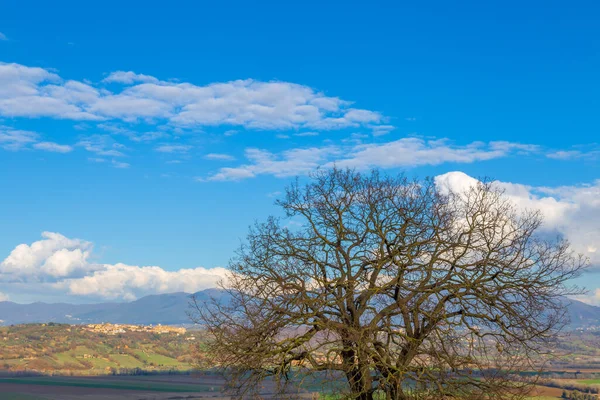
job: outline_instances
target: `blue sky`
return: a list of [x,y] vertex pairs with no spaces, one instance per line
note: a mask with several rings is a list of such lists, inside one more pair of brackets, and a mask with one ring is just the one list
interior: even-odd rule
[[[489,177],[502,181],[519,202],[544,209],[551,229],[566,236],[596,264],[600,259],[600,188],[598,131],[600,44],[599,6],[593,2],[463,2],[458,6],[445,2],[410,3],[406,2],[178,2],[173,4],[140,2],[8,1],[0,3],[0,221],[0,267],[7,278],[0,282],[0,297],[18,301],[49,300],[89,301],[131,299],[148,293],[196,289],[210,285],[220,270],[209,269],[225,265],[252,222],[278,212],[272,202],[294,175],[303,176],[318,166],[340,165],[361,169],[376,167],[423,177],[458,171],[472,177]],[[593,272],[583,278],[590,290],[589,302],[600,301],[595,291],[600,281]]]

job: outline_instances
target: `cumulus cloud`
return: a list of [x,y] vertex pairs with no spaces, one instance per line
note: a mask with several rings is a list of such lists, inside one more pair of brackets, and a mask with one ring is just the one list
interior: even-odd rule
[[295,129],[304,128],[337,129],[349,127],[376,126],[382,124],[385,119],[379,112],[351,107],[351,102],[328,96],[307,86],[288,82],[271,81],[265,82],[250,79],[208,84],[201,86],[186,82],[180,83],[162,81],[154,77],[129,71],[118,71],[110,73],[102,83],[116,83],[123,85],[115,90],[74,80],[65,80],[55,73],[43,68],[30,67],[18,64],[0,63],[0,115],[12,117],[47,117],[76,120],[120,120],[130,122],[164,119],[173,126],[192,127],[226,125],[255,129]]
[[51,281],[59,278],[63,278],[88,272],[93,266],[87,262],[92,248],[92,243],[78,239],[70,239],[58,233],[48,232],[42,232],[42,240],[34,242],[30,245],[20,243],[0,264],[0,280],[5,281],[21,281],[25,280],[44,281]]
[[215,286],[218,281],[226,276],[225,268],[206,269],[201,267],[168,271],[156,266],[135,266],[118,263],[113,265],[92,262],[93,243],[79,239],[70,239],[58,233],[44,232],[41,240],[29,244],[19,244],[0,264],[0,284],[4,287],[19,286],[20,290],[27,287],[33,292],[40,290],[59,294],[101,299],[130,300],[149,294],[174,292],[178,291],[193,292]]
[[328,167],[332,166],[366,169],[375,167],[384,168],[411,167],[426,165],[438,165],[444,163],[468,163],[504,157],[517,152],[537,152],[537,146],[505,142],[474,142],[464,146],[455,145],[446,140],[425,140],[417,138],[404,138],[394,141],[383,143],[361,144],[360,135],[352,138],[347,146],[330,146],[287,150],[278,155],[261,149],[247,149],[245,154],[249,162],[233,168],[222,168],[207,179],[212,181],[237,180],[255,177],[262,174],[267,174],[282,177],[305,174],[321,166]]
[[17,64],[0,63],[0,115],[11,117],[50,117],[83,120],[92,120],[100,118],[86,112],[80,104],[93,97],[96,90],[83,83],[70,81],[65,82],[57,75],[42,68],[30,67]]
[[[600,270],[600,180],[596,180],[593,184],[576,186],[569,186],[554,188],[529,186],[516,183],[496,181],[492,183],[502,189],[507,197],[518,207],[523,210],[539,210],[545,219],[541,230],[551,233],[557,233],[569,240],[576,251],[586,256],[591,262],[591,271]],[[436,184],[459,192],[465,190],[475,184],[478,180],[461,172],[451,172],[436,177]]]

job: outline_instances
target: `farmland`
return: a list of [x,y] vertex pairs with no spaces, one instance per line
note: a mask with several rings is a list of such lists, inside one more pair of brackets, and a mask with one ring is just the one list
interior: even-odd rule
[[192,369],[192,356],[197,348],[196,333],[192,332],[163,330],[158,333],[152,330],[136,331],[126,331],[119,329],[112,331],[94,331],[85,326],[60,324],[31,324],[5,327],[0,327],[0,370],[7,372],[21,372],[32,371],[48,374],[75,375],[97,375],[123,373],[129,373],[139,370],[160,372],[169,371],[184,371]]
[[[203,349],[201,332],[179,328],[105,324],[89,325],[50,324],[5,325],[0,330],[0,399],[48,400],[85,398],[94,399],[150,399],[219,397],[223,395],[224,380],[214,372],[194,370],[194,355]],[[594,330],[574,332],[561,338],[553,349],[554,357],[531,398],[537,400],[559,399],[563,393],[585,393],[593,399],[600,387],[600,334]],[[312,385],[304,385],[300,393],[324,393],[330,390],[321,380]],[[275,392],[266,385],[265,393]]]
[[[194,399],[211,398],[215,400],[230,398],[224,393],[224,380],[219,376],[209,372],[188,375],[124,376],[102,376],[84,377],[44,376],[0,378],[0,399],[45,400],[75,400],[84,397],[89,400],[151,399],[156,400],[179,399]],[[263,398],[278,398],[273,394],[276,392],[273,385],[266,384],[262,390]],[[295,389],[296,398],[312,398],[312,394],[308,391]]]

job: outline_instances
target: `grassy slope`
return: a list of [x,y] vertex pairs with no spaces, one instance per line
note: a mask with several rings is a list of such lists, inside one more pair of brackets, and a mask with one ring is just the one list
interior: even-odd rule
[[49,373],[103,374],[115,370],[140,368],[146,370],[184,370],[191,369],[192,365],[186,361],[193,351],[192,346],[193,342],[186,339],[194,334],[179,335],[173,334],[161,335],[143,332],[126,333],[117,335],[108,335],[90,332],[78,326],[60,325],[49,326],[37,324],[0,327],[0,370],[18,371],[33,370]]

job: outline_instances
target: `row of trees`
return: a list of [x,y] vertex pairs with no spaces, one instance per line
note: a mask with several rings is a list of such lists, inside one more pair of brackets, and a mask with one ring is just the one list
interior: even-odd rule
[[598,399],[597,395],[589,393],[584,393],[579,391],[575,391],[569,392],[565,390],[563,390],[561,397],[562,399],[573,400],[596,400]]
[[283,391],[291,378],[327,372],[346,381],[349,398],[364,400],[383,398],[392,400],[462,398],[483,399],[522,398],[533,382],[511,380],[514,373],[539,368],[550,342],[565,321],[563,296],[579,293],[567,283],[585,267],[585,260],[573,253],[565,240],[546,240],[537,233],[543,221],[538,211],[519,210],[491,183],[481,182],[457,193],[430,180],[417,181],[401,176],[385,176],[374,170],[371,174],[336,169],[316,173],[304,187],[297,181],[288,188],[284,199],[278,202],[288,219],[272,218],[251,228],[246,241],[230,264],[230,274],[222,284],[231,301],[196,305],[195,320],[205,326],[211,338],[207,363],[221,366],[239,397],[257,391],[266,379],[273,379]]

